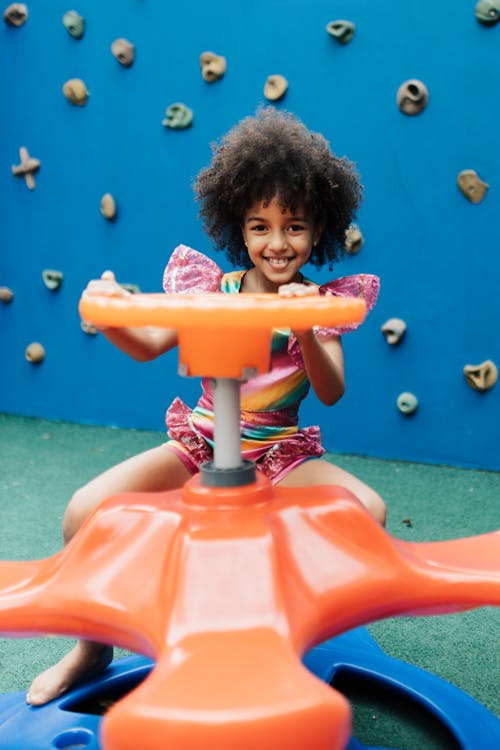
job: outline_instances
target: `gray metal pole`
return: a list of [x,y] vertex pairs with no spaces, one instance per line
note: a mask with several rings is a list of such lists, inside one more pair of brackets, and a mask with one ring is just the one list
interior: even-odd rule
[[240,381],[233,378],[213,378],[214,437],[214,459],[213,463],[215,469],[234,469],[242,466],[240,435]]

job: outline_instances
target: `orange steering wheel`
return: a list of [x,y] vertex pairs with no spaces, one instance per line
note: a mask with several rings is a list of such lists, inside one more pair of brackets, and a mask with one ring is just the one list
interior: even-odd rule
[[177,329],[179,339],[179,357],[181,372],[185,375],[236,378],[244,377],[250,371],[267,372],[269,367],[271,328],[309,329],[314,326],[337,327],[362,322],[366,315],[366,302],[360,298],[323,295],[319,296],[287,297],[276,294],[226,294],[216,293],[194,294],[140,294],[127,297],[115,297],[83,293],[79,308],[82,318],[90,323],[114,327],[154,326]]

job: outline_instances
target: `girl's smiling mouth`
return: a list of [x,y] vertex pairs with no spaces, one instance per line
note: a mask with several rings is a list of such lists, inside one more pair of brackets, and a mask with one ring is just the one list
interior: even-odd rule
[[289,263],[293,261],[293,257],[280,257],[264,256],[264,260],[274,269],[285,269]]

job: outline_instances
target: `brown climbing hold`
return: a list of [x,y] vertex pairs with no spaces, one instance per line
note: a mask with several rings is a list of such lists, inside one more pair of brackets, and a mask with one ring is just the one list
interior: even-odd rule
[[16,166],[12,165],[12,172],[16,177],[20,176],[24,176],[27,187],[32,191],[35,187],[34,173],[39,169],[41,164],[40,160],[29,156],[27,149],[25,147],[21,147],[19,151],[21,161],[19,165]]
[[473,170],[468,169],[463,171],[458,175],[457,182],[458,186],[462,193],[471,203],[476,204],[480,203],[484,198],[489,187],[489,185],[480,179],[477,173]]
[[135,50],[134,45],[126,39],[120,38],[114,41],[111,46],[111,51],[113,55],[122,66],[129,67],[134,63]]
[[363,236],[359,228],[356,224],[352,224],[347,228],[345,235],[345,248],[347,253],[351,255],[357,254],[361,248],[364,242]]
[[101,198],[100,209],[102,214],[107,220],[111,221],[116,218],[116,206],[115,201],[112,195],[107,193]]
[[202,73],[204,80],[210,83],[218,80],[224,76],[226,69],[226,60],[224,57],[209,51],[201,53],[200,62]]
[[496,384],[498,377],[498,371],[494,362],[490,360],[487,360],[478,365],[466,365],[463,370],[465,379],[468,385],[475,390],[482,392],[488,391]]
[[390,318],[382,325],[381,330],[388,344],[393,345],[398,344],[404,336],[407,328],[405,321],[398,318]]
[[63,86],[63,93],[71,104],[79,106],[83,106],[87,103],[88,95],[88,91],[85,84],[82,79],[75,78],[67,81]]
[[397,95],[397,101],[399,109],[405,114],[411,116],[420,114],[425,108],[427,104],[429,95],[427,87],[420,81],[416,79],[410,79],[402,84],[398,90]]
[[285,94],[288,88],[288,82],[286,78],[279,74],[269,75],[266,81],[264,89],[264,96],[269,100],[276,101],[282,98]]
[[16,27],[22,26],[26,21],[28,17],[28,10],[26,5],[22,3],[13,3],[5,9],[3,16],[6,23],[11,26]]
[[0,301],[5,304],[9,304],[13,299],[14,298],[14,294],[12,290],[10,288],[6,287],[0,287]]
[[45,350],[42,344],[38,342],[34,342],[29,345],[25,351],[25,356],[26,360],[32,364],[40,364],[45,358]]

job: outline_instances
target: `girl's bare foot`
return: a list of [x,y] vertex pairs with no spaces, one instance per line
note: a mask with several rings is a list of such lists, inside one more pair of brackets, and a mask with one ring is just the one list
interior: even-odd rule
[[113,648],[94,642],[79,641],[76,646],[57,663],[36,677],[32,683],[26,696],[27,703],[36,706],[43,705],[63,694],[82,678],[89,677],[104,671],[113,658]]

